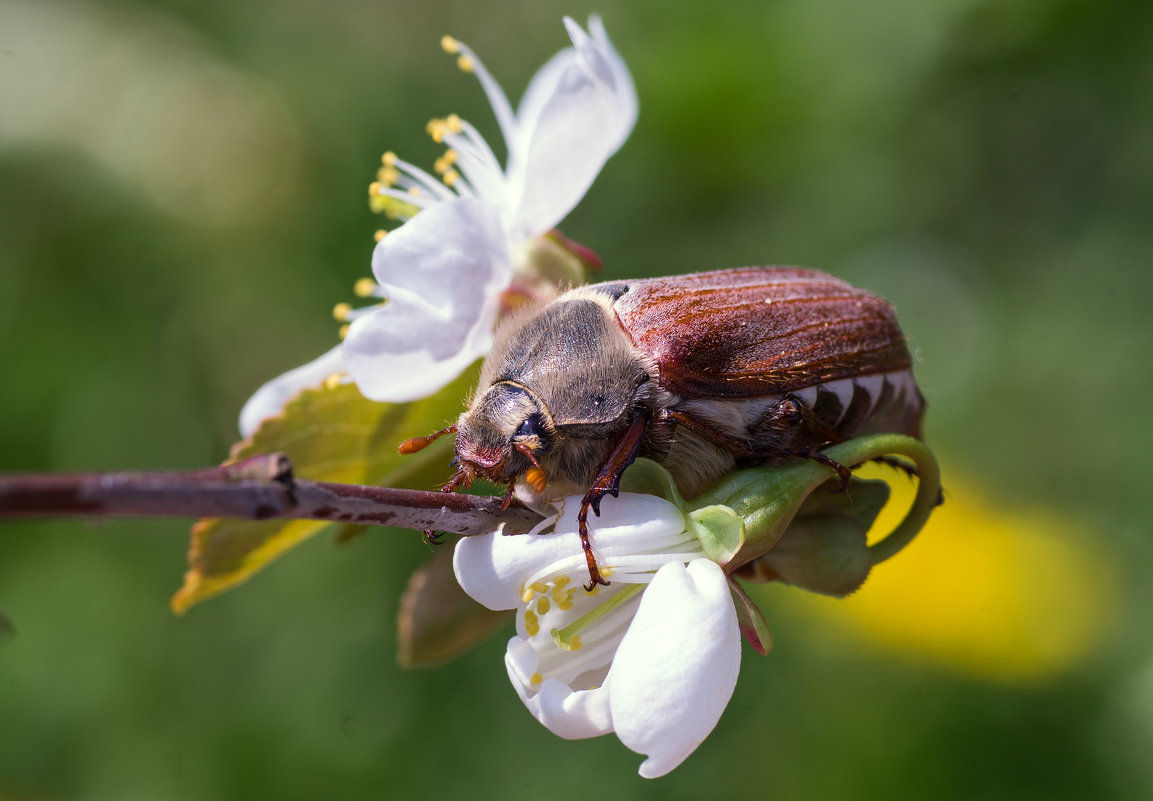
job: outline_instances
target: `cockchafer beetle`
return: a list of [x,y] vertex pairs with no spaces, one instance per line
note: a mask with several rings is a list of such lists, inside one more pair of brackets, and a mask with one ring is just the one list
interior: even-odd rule
[[671,471],[685,497],[693,497],[736,468],[808,458],[824,462],[847,484],[849,470],[820,453],[821,448],[865,434],[896,433],[920,437],[924,400],[913,378],[911,355],[890,303],[822,272],[792,267],[750,267],[664,278],[618,281],[582,286],[563,293],[550,302],[509,315],[498,328],[472,401],[453,427],[402,444],[401,453],[415,452],[443,434],[456,433],[456,474],[443,490],[452,492],[479,477],[507,486],[506,505],[515,494],[531,505],[584,493],[578,517],[590,578],[588,588],[607,583],[599,573],[587,534],[587,511],[598,513],[604,495],[617,495],[622,474],[638,455],[653,459]]

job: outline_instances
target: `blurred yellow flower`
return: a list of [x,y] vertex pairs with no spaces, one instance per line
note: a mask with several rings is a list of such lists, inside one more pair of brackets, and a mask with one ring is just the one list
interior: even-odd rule
[[[1110,629],[1118,610],[1117,571],[1102,542],[1052,513],[996,505],[971,483],[950,474],[946,481],[947,502],[936,510],[921,534],[900,556],[877,567],[861,589],[844,601],[804,593],[803,611],[869,639],[884,648],[941,664],[977,678],[1002,683],[1025,683],[1064,671],[1087,655]],[[913,483],[895,480],[892,499],[879,518],[873,534],[892,529],[912,499]],[[894,477],[879,467],[860,471],[866,477]]]

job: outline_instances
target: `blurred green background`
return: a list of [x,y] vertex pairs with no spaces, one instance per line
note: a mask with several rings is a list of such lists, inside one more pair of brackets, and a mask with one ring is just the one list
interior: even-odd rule
[[919,355],[918,376],[931,403],[926,434],[942,459],[950,498],[941,521],[849,601],[823,604],[782,586],[761,593],[777,644],[764,660],[747,648],[736,696],[710,739],[666,780],[637,779],[638,758],[612,738],[567,743],[546,732],[522,709],[504,675],[502,635],[450,666],[407,672],[394,666],[396,604],[408,573],[429,556],[416,535],[379,531],[338,550],[320,536],[238,589],[174,618],[166,605],[184,570],[186,522],[6,523],[0,535],[0,799],[630,798],[1063,799],[1153,797],[1153,655],[1149,468],[1153,270],[1153,3],[1040,0],[566,2],[171,0],[149,3],[0,0],[0,470],[198,467],[225,458],[241,403],[262,381],[331,347],[337,329],[328,312],[367,271],[377,220],[367,211],[366,188],[386,148],[428,166],[440,151],[423,133],[426,119],[455,111],[496,136],[481,90],[437,46],[445,32],[468,41],[515,99],[535,69],[568,41],[559,18],[599,11],[636,79],[642,112],[635,133],[562,228],[604,256],[606,279],[765,263],[817,266],[892,298]]

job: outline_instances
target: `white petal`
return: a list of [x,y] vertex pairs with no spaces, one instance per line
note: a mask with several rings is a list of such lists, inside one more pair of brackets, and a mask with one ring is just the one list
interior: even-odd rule
[[258,428],[263,420],[280,413],[288,401],[301,390],[321,385],[331,374],[344,372],[345,368],[341,353],[341,346],[337,345],[319,358],[285,373],[271,380],[260,387],[242,408],[239,419],[239,429],[242,437],[248,437]]
[[569,47],[558,52],[535,73],[524,93],[517,110],[517,137],[507,142],[509,149],[508,170],[510,174],[522,171],[528,143],[527,136],[535,125],[542,108],[555,91],[556,87],[565,71],[571,66],[580,62],[575,48]]
[[[630,134],[637,119],[639,107],[635,85],[624,61],[609,38],[601,17],[594,14],[589,19],[589,32],[599,51],[607,61],[613,78],[613,86],[617,93],[617,106],[616,121],[618,128],[618,141],[612,152],[621,146]],[[571,21],[566,19],[566,26]]]
[[621,643],[606,682],[610,690],[613,726],[622,742],[632,750],[648,756],[638,772],[648,779],[666,774],[682,762],[713,729],[731,697],[739,671],[740,637],[737,620],[724,572],[710,560],[697,559],[687,567],[673,562],[663,566],[644,594],[637,615]]
[[510,639],[506,653],[506,666],[510,680],[523,703],[533,716],[555,734],[567,739],[580,739],[602,735],[612,731],[608,694],[605,688],[575,691],[563,682],[551,677],[537,686],[532,685],[532,677],[537,672],[538,658],[530,644],[518,637]]
[[444,386],[491,347],[491,334],[499,308],[500,292],[508,285],[512,270],[498,208],[479,199],[463,198],[440,203],[424,211],[380,241],[373,255],[373,271],[388,300],[384,306],[353,321],[343,346],[344,360],[360,390],[372,400],[402,402],[427,396]]
[[513,236],[526,237],[550,231],[580,200],[608,158],[620,147],[635,122],[637,107],[635,89],[625,66],[606,36],[599,40],[590,37],[570,20],[565,20],[576,47],[557,54],[534,78],[518,111],[518,141],[510,144],[509,179],[514,188],[519,188],[520,200],[512,216]]
[[[572,496],[564,501],[564,510],[553,534],[507,536],[494,534],[463,538],[456,546],[454,565],[458,581],[467,594],[491,609],[509,609],[519,607],[524,583],[547,565],[572,557],[584,563],[576,519],[581,496]],[[607,497],[601,502],[601,517],[589,516],[590,540],[598,556],[641,553],[654,547],[659,547],[685,530],[684,517],[674,505],[654,495],[624,493],[618,498]]]
[[546,679],[533,701],[535,708],[529,708],[540,722],[556,735],[566,739],[581,739],[602,735],[612,731],[609,693],[605,687],[589,690],[573,690],[557,679]]

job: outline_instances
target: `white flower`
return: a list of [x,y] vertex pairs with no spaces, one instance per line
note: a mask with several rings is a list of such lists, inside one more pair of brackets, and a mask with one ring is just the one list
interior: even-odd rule
[[587,33],[568,17],[564,21],[574,45],[558,53],[536,73],[516,111],[472,50],[448,36],[442,43],[465,70],[476,74],[491,104],[509,153],[503,169],[490,147],[471,124],[454,115],[429,123],[430,134],[450,148],[437,163],[440,179],[386,152],[379,180],[371,189],[376,206],[407,222],[378,242],[371,261],[376,283],[358,284],[358,295],[379,297],[384,302],[361,310],[338,305],[337,316],[350,322],[344,343],[314,362],[269,382],[252,397],[241,414],[241,432],[247,436],[266,417],[277,413],[296,390],[318,383],[328,372],[349,373],[366,398],[402,403],[424,397],[443,387],[491,348],[493,327],[500,311],[502,294],[521,276],[531,281],[533,245],[551,231],[581,199],[607,159],[624,143],[636,120],[637,102],[631,76],[595,15]]
[[517,635],[507,644],[506,663],[510,679],[528,710],[555,734],[572,740],[614,732],[627,747],[648,757],[638,771],[649,779],[666,774],[683,761],[713,729],[732,694],[739,670],[741,637],[729,582],[720,566],[705,557],[700,541],[686,530],[685,516],[673,505],[656,496],[622,493],[618,499],[606,499],[600,518],[590,519],[590,536],[602,574],[610,577],[610,585],[587,593],[582,586],[588,575],[577,533],[576,513],[581,498],[568,498],[552,535],[465,537],[458,545],[453,559],[458,580],[469,596],[491,609],[517,609]]

